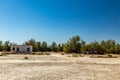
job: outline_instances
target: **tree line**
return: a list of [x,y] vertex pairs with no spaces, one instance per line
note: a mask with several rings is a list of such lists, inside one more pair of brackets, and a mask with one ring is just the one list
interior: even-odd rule
[[[31,45],[33,46],[33,50],[34,52],[43,51],[45,52],[46,51],[63,52],[68,53],[81,53],[88,54],[86,53],[93,54],[98,54],[111,53],[120,54],[120,44],[115,41],[116,40],[109,39],[105,41],[106,40],[99,41],[101,42],[95,41],[94,41],[90,43],[86,44],[86,42],[77,35],[78,36],[74,36],[67,41],[66,43],[58,44],[56,42],[52,42],[52,44],[48,46],[47,42],[45,41],[42,42],[38,41],[34,40],[36,39],[31,39],[23,43],[23,45]],[[10,51],[10,46],[13,45],[18,45],[14,43],[12,43],[9,41],[5,41],[4,44],[1,40],[0,43],[0,51]]]

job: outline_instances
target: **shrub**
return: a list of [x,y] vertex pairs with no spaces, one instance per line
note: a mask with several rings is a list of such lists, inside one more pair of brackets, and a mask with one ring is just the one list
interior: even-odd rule
[[61,53],[61,55],[65,55],[65,53]]
[[34,55],[37,53],[33,52],[31,53]]
[[43,53],[46,55],[50,55],[50,53]]
[[41,52],[37,52],[35,53],[33,54],[35,55],[45,55]]
[[113,57],[112,54],[108,54],[108,56],[107,54],[108,58],[112,58]]
[[78,56],[83,57],[85,56],[81,54]]
[[71,55],[68,55],[68,57],[71,57]]
[[118,56],[112,56],[112,58],[118,58]]
[[107,54],[109,55],[92,55],[89,57],[94,58],[118,58],[118,56],[114,56],[111,54]]
[[107,57],[110,58],[118,58],[118,56],[113,55],[115,56],[111,55],[113,54],[108,54]]
[[88,57],[93,58],[94,58],[94,55],[91,55]]
[[28,59],[29,58],[25,56],[24,59]]
[[79,55],[74,53],[73,55],[72,53],[72,57],[79,57]]
[[106,56],[102,55],[91,55],[90,58],[106,58]]
[[50,55],[50,53],[44,52],[46,53],[40,52],[34,52],[31,54],[36,55]]
[[7,56],[8,53],[0,53],[0,56]]
[[0,55],[1,56],[3,56],[1,52]]

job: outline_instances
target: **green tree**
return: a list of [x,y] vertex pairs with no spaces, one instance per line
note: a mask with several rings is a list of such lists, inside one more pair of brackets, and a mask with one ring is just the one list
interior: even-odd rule
[[86,50],[87,52],[86,43],[82,38],[81,43],[81,51],[83,54]]
[[[70,52],[71,53],[72,52],[79,53],[81,49],[80,37],[78,36],[72,36],[74,37],[70,38],[70,40],[65,44],[64,49],[65,52]],[[67,51],[67,49],[68,49],[68,50]]]
[[57,50],[57,44],[54,42],[52,42],[51,47],[50,45],[51,50],[56,52]]
[[2,41],[0,41],[0,51],[2,51]]
[[85,46],[84,50],[89,53],[94,54],[104,54],[104,48],[102,48],[101,44],[99,42],[95,41],[93,42],[92,42]]
[[40,47],[38,42],[35,42],[33,46],[33,50],[36,52],[40,51],[39,48]]
[[101,41],[101,45],[104,50],[105,53],[115,53],[115,48],[116,44],[115,40],[108,39],[107,41],[103,41],[105,40]]
[[48,46],[47,48],[47,42],[43,41],[41,46],[42,50],[43,51],[47,51]]
[[35,51],[40,51],[40,42],[36,42],[36,40],[35,39],[32,39],[28,40],[26,43],[25,41],[25,45],[32,45],[33,47],[33,51],[37,52]]
[[63,44],[61,45],[62,44],[58,44],[57,49],[58,53],[59,52],[63,51]]
[[40,52],[42,50],[41,46],[41,42],[39,41],[38,40],[37,45],[39,49]]
[[8,51],[10,51],[10,42],[9,41],[5,41],[3,48],[3,50]]
[[71,53],[71,50],[69,40],[64,46],[63,51],[66,53]]
[[115,48],[115,52],[116,54],[120,54],[120,44],[116,44]]

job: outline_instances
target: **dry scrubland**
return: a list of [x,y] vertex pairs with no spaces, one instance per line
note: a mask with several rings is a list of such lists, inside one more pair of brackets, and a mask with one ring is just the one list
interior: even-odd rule
[[[51,53],[51,55],[14,55],[0,56],[0,80],[120,80],[120,57],[118,58],[91,58],[87,56],[83,57],[68,57],[68,55],[55,54]],[[24,57],[28,57],[28,59],[24,59]]]

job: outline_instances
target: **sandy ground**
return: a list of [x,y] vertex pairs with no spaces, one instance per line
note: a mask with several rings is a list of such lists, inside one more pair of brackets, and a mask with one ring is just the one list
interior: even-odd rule
[[[51,55],[16,55],[0,56],[0,80],[120,80],[120,58],[98,58],[80,57],[76,58],[72,57],[68,57],[67,55],[53,54]],[[26,59],[25,61],[24,56],[28,56],[29,58],[27,61]]]

